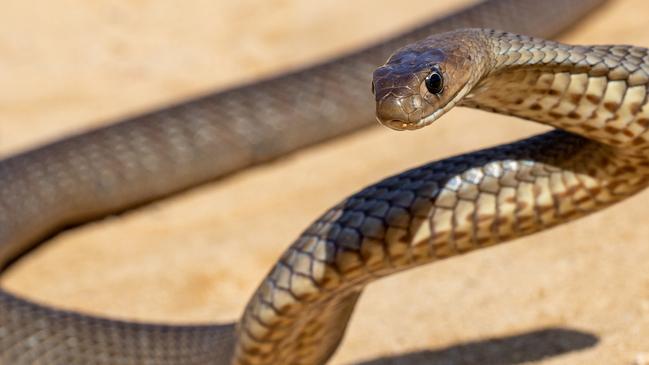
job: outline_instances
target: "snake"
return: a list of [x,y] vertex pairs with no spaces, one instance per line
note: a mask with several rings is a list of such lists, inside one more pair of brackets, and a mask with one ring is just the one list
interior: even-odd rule
[[[391,129],[417,129],[429,124],[455,105],[484,109],[549,124],[562,130],[436,162],[390,177],[347,198],[314,221],[282,255],[259,286],[237,324],[172,325],[114,320],[57,308],[0,289],[0,364],[324,364],[337,348],[363,287],[371,281],[412,267],[501,242],[575,219],[614,203],[646,187],[649,164],[646,157],[649,122],[647,103],[647,49],[627,46],[575,46],[481,28],[498,28],[546,38],[565,28],[602,2],[598,0],[548,1],[496,0],[480,3],[360,51],[293,72],[205,96],[73,136],[0,160],[0,260],[5,268],[51,236],[69,227],[137,206],[372,123],[374,116]],[[390,56],[388,63],[371,72]]]

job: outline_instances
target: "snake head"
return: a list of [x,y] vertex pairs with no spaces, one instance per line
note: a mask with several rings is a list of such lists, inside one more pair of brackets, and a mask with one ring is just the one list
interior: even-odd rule
[[391,56],[385,64],[374,71],[372,85],[376,103],[376,116],[380,123],[394,130],[411,130],[418,129],[430,124],[451,108],[469,91],[476,58],[471,46],[462,41],[457,31],[433,36],[400,49]]

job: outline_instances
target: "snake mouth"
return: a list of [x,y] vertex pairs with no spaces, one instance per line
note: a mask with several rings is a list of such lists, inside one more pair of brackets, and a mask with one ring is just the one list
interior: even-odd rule
[[449,109],[442,108],[427,116],[419,120],[415,121],[406,121],[398,119],[391,119],[387,120],[378,118],[379,123],[393,130],[400,131],[412,131],[420,129],[427,126],[431,124],[436,120]]
[[419,129],[416,122],[411,122],[395,119],[391,119],[393,120],[379,120],[380,123],[385,126],[393,130],[401,131],[406,130],[412,130]]
[[[407,120],[407,116],[402,113],[391,113],[386,111],[379,113],[377,107],[377,119],[379,123],[393,130],[400,131],[411,131],[423,128],[431,124],[451,109],[460,103],[463,98],[469,93],[472,88],[472,83],[467,83],[451,97],[451,99],[443,105],[439,107],[431,113],[414,120]],[[405,118],[401,119],[402,114]],[[390,110],[388,107],[386,110]]]

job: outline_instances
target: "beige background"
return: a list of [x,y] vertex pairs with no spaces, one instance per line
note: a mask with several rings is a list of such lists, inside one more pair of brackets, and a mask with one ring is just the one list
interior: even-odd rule
[[[232,321],[237,318],[250,294],[284,247],[318,214],[347,195],[380,178],[424,162],[502,142],[543,130],[536,125],[470,110],[455,110],[434,126],[418,133],[398,133],[375,127],[129,213],[62,234],[13,267],[1,282],[5,288],[59,306],[120,318],[172,322]],[[0,14],[0,153],[8,154],[74,131],[103,123],[174,100],[325,57],[378,38],[405,25],[466,3],[417,0],[380,0],[311,2],[292,0],[200,1],[145,0],[111,1],[62,0],[51,2],[4,0]],[[646,223],[648,191],[608,210],[548,232],[391,277],[371,285],[363,297],[333,364],[456,364],[520,364],[649,364],[649,227]],[[564,41],[588,43],[629,43],[649,47],[648,3],[641,0],[616,0],[565,37]]]

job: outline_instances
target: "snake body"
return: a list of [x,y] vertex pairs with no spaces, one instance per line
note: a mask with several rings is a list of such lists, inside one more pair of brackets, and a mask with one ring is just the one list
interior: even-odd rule
[[[345,325],[364,286],[375,279],[430,262],[499,243],[573,220],[619,201],[646,187],[649,180],[649,49],[630,46],[571,46],[541,39],[492,30],[468,29],[435,35],[398,50],[385,65],[374,71],[374,86],[378,121],[393,129],[412,130],[427,126],[457,104],[535,120],[562,129],[513,143],[444,160],[410,170],[362,190],[328,211],[303,233],[286,252],[261,285],[245,311],[235,359],[242,364],[318,364],[326,360],[344,332]],[[427,85],[430,76],[439,77],[432,87]]]
[[[287,250],[251,299],[235,334],[231,325],[175,326],[117,321],[51,308],[0,290],[0,363],[13,364],[317,364],[325,362],[338,345],[362,287],[371,280],[430,261],[512,238],[572,219],[622,199],[645,186],[644,132],[643,109],[638,80],[646,62],[636,60],[641,49],[620,47],[607,49],[571,47],[534,39],[472,31],[459,38],[458,56],[466,47],[482,57],[471,84],[457,82],[475,95],[462,99],[464,104],[530,118],[571,130],[593,140],[562,132],[554,132],[524,141],[445,160],[395,176],[357,193],[323,215]],[[371,119],[370,71],[396,48],[432,33],[467,26],[499,27],[542,36],[566,26],[601,1],[546,2],[503,0],[484,3],[353,55],[301,71],[213,95],[73,137],[0,161],[0,258],[5,265],[49,235],[71,225],[131,207],[359,127]],[[513,108],[492,91],[497,72],[506,80],[513,75],[534,81],[536,102],[526,99]],[[583,98],[569,98],[580,118],[572,118],[563,103],[568,92],[555,95],[553,86],[575,89],[571,74],[587,75]],[[514,53],[530,64],[539,57],[531,49],[521,50],[529,44],[545,46],[559,56],[529,68],[516,68]],[[390,88],[375,79],[376,98]],[[628,63],[638,66],[624,75],[617,68]],[[545,75],[567,75],[550,84]],[[581,65],[598,56],[597,68]],[[570,62],[558,61],[567,52]],[[592,118],[582,122],[588,110]]]

